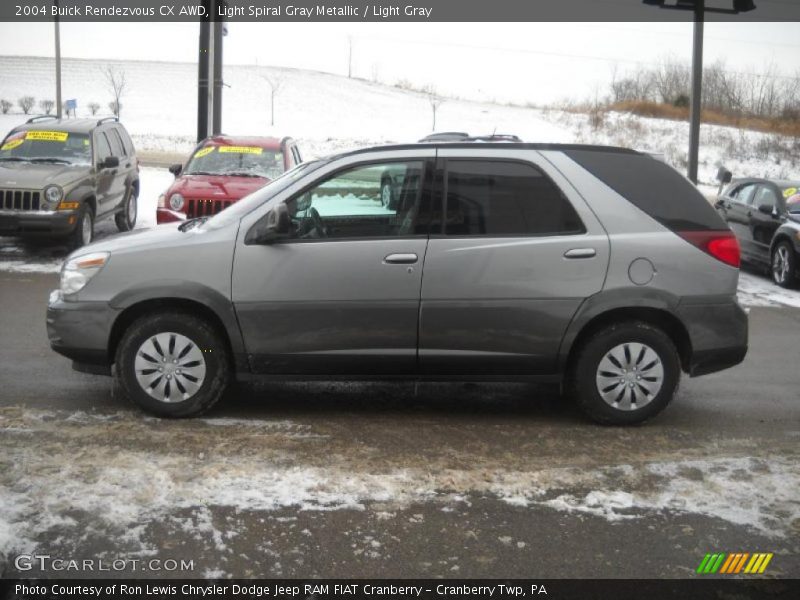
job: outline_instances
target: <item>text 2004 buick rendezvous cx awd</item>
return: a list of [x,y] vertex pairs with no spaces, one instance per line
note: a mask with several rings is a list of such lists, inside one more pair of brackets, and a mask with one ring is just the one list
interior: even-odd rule
[[[532,380],[561,382],[591,418],[604,423],[635,423],[656,414],[670,402],[682,371],[695,377],[741,363],[747,351],[747,317],[736,301],[740,249],[733,235],[697,190],[673,169],[647,155],[624,149],[509,143],[466,143],[420,144],[374,148],[303,164],[212,218],[123,234],[72,253],[62,269],[60,289],[52,294],[46,319],[52,348],[75,361],[78,370],[114,372],[127,396],[146,410],[164,416],[192,416],[214,405],[232,379],[265,376],[364,379]],[[381,184],[389,173],[398,197],[391,210],[381,199]]]

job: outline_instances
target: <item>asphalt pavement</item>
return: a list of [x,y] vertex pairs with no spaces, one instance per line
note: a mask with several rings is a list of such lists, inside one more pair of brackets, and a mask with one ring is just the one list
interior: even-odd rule
[[662,415],[641,427],[615,428],[591,425],[552,388],[518,384],[463,384],[275,383],[239,387],[202,420],[164,421],[144,416],[119,396],[109,378],[73,372],[68,361],[49,350],[44,326],[48,292],[57,286],[56,274],[0,272],[0,574],[92,576],[91,572],[20,571],[13,562],[20,553],[42,552],[67,559],[190,560],[186,570],[153,571],[155,564],[135,562],[104,576],[379,577],[691,577],[706,552],[773,552],[765,577],[800,577],[800,375],[796,366],[800,329],[799,308],[751,308],[750,352],[742,366],[698,379],[684,378],[676,400]]

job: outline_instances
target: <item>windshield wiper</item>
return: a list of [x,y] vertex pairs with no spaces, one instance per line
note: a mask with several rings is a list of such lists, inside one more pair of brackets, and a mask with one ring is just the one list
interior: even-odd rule
[[0,157],[0,161],[9,161],[24,162],[28,162],[31,160],[30,159],[19,157]]
[[62,164],[73,164],[69,161],[64,159],[52,157],[38,157],[29,159],[32,162],[50,162]]
[[181,232],[187,231],[203,223],[209,219],[209,217],[199,217],[188,220],[180,225],[178,228]]
[[214,173],[203,171],[189,171],[183,174],[188,175],[219,175],[219,173]]
[[262,175],[256,173],[248,172],[232,172],[226,172],[221,175],[230,176],[252,177],[263,178],[268,178]]

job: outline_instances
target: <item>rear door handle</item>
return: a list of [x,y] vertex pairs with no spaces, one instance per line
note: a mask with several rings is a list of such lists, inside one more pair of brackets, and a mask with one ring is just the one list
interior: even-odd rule
[[564,257],[570,259],[574,259],[591,258],[596,256],[596,250],[592,248],[575,248],[569,250],[564,253]]
[[418,258],[417,254],[411,253],[397,253],[387,255],[384,259],[384,263],[391,264],[413,264],[417,262]]

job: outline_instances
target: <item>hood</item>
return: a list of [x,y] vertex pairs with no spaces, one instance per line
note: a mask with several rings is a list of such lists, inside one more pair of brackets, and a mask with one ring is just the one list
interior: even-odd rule
[[270,179],[259,177],[243,177],[224,175],[182,175],[168,189],[168,194],[179,193],[186,198],[218,199],[223,200],[238,200],[268,184]]
[[91,173],[91,167],[87,165],[78,166],[50,163],[40,163],[0,161],[0,188],[41,189],[50,184],[56,184],[62,187],[66,187]]
[[78,256],[90,253],[103,251],[112,252],[141,249],[150,246],[168,247],[173,243],[185,242],[188,236],[192,235],[192,230],[185,232],[178,229],[181,224],[176,222],[145,229],[136,229],[129,232],[116,234],[78,249],[71,256]]

